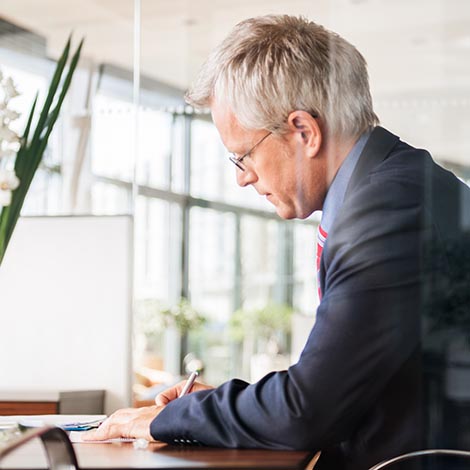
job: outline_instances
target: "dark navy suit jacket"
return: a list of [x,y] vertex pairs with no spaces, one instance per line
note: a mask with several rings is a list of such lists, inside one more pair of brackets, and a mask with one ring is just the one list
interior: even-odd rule
[[[441,282],[434,271],[436,259],[440,266],[447,266],[445,247],[459,242],[470,227],[470,190],[453,175],[435,164],[428,153],[411,147],[381,127],[376,127],[373,131],[360,157],[349,184],[344,202],[330,231],[322,254],[320,276],[323,297],[317,311],[317,319],[298,362],[286,371],[272,373],[252,385],[240,380],[232,380],[213,390],[193,393],[172,402],[151,423],[151,433],[155,439],[173,443],[199,444],[224,447],[323,450],[317,469],[364,470],[383,459],[423,447],[426,421],[422,375],[422,319],[432,294],[439,295],[433,284]],[[446,267],[438,275],[446,277]]]

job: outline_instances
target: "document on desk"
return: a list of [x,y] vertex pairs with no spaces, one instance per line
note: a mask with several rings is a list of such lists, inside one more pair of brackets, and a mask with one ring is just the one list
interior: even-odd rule
[[96,428],[106,419],[107,415],[20,415],[16,416],[0,416],[0,428],[3,426],[20,426],[20,428],[36,428],[46,426],[57,426],[67,431],[71,442],[88,444],[99,443],[111,443],[132,442],[139,441],[138,439],[128,438],[118,438],[101,441],[84,441],[82,438],[84,432]]
[[69,434],[69,438],[72,443],[95,444],[99,444],[108,443],[112,444],[114,443],[131,442],[135,442],[139,439],[131,438],[115,438],[106,440],[96,441],[83,441],[83,431],[71,431]]
[[24,428],[34,428],[46,426],[56,426],[68,431],[84,431],[98,427],[101,422],[106,419],[106,415],[18,415],[16,416],[0,416],[0,425],[4,422],[15,423]]

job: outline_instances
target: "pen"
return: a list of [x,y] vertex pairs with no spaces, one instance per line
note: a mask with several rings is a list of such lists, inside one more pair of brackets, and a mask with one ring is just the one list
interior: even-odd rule
[[198,373],[197,371],[193,371],[187,380],[185,385],[182,390],[179,396],[180,397],[181,397],[187,394],[190,390],[199,374]]

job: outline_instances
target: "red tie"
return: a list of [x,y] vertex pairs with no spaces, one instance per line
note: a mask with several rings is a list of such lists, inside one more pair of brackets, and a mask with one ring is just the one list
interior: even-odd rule
[[318,293],[320,301],[321,301],[322,297],[322,292],[321,292],[319,275],[320,267],[320,262],[324,244],[328,235],[326,231],[319,225],[317,233],[317,246],[316,261],[317,275]]

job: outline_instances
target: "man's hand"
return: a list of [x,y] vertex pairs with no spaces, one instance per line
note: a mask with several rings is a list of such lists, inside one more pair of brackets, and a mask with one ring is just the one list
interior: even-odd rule
[[[172,401],[180,396],[182,390],[186,384],[186,380],[184,380],[156,396],[155,400],[157,407],[163,407]],[[198,382],[195,382],[191,388],[188,393],[191,393],[197,391],[213,389],[214,387]]]
[[153,420],[160,412],[164,408],[161,406],[149,406],[147,407],[120,409],[114,413],[101,424],[98,429],[82,433],[82,441],[88,441],[103,440],[117,438],[143,438],[151,442],[153,439],[150,433],[150,425]]

